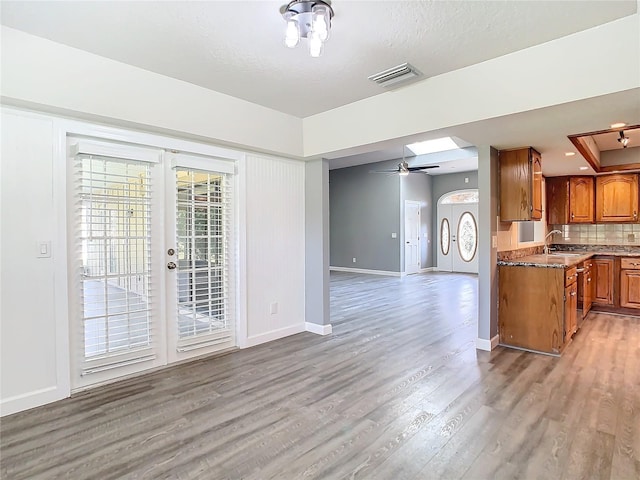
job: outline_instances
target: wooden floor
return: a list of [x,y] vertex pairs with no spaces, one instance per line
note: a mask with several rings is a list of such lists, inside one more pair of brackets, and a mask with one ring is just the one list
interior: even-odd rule
[[400,278],[331,273],[332,335],[324,337],[305,333],[246,350],[140,377],[1,420],[1,478],[6,479],[70,478],[75,479],[147,478],[262,479],[583,479],[640,479],[640,319],[592,313],[561,359],[499,347],[491,353],[476,351],[477,276],[433,273]]

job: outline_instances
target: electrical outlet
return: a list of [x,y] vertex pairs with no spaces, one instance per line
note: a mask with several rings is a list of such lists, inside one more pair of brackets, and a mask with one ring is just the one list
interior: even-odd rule
[[352,262],[355,263],[356,263],[356,257],[353,257]]

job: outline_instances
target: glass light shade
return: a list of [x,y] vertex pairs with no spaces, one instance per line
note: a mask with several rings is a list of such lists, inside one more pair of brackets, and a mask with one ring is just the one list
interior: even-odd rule
[[300,38],[300,33],[298,24],[297,20],[293,19],[288,19],[285,36],[285,45],[290,48],[296,47],[299,42]]
[[327,40],[329,35],[329,28],[330,18],[329,11],[325,5],[315,5],[312,10],[313,15],[312,24],[312,30],[318,33],[320,38],[323,42]]
[[308,36],[309,48],[309,52],[312,57],[316,58],[321,56],[323,49],[323,42],[320,37],[317,31],[311,31]]

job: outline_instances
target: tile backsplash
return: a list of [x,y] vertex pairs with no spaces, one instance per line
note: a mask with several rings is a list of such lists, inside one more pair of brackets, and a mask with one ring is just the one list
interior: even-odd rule
[[548,227],[562,231],[562,235],[556,233],[552,239],[552,243],[559,244],[611,245],[640,245],[640,224],[591,224],[581,225],[574,224],[570,225],[552,225]]

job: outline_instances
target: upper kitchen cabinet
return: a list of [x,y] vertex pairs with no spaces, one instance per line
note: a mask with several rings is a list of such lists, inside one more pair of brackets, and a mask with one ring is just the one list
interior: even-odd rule
[[638,217],[639,196],[638,183],[638,174],[616,174],[596,177],[596,222],[638,222]]
[[504,150],[499,152],[500,191],[500,221],[519,221],[540,220],[542,216],[542,175],[541,154],[531,147],[512,150]]
[[549,224],[588,223],[594,222],[594,181],[593,177],[583,176],[573,176],[571,177],[550,177],[546,179],[547,211],[547,220]]

